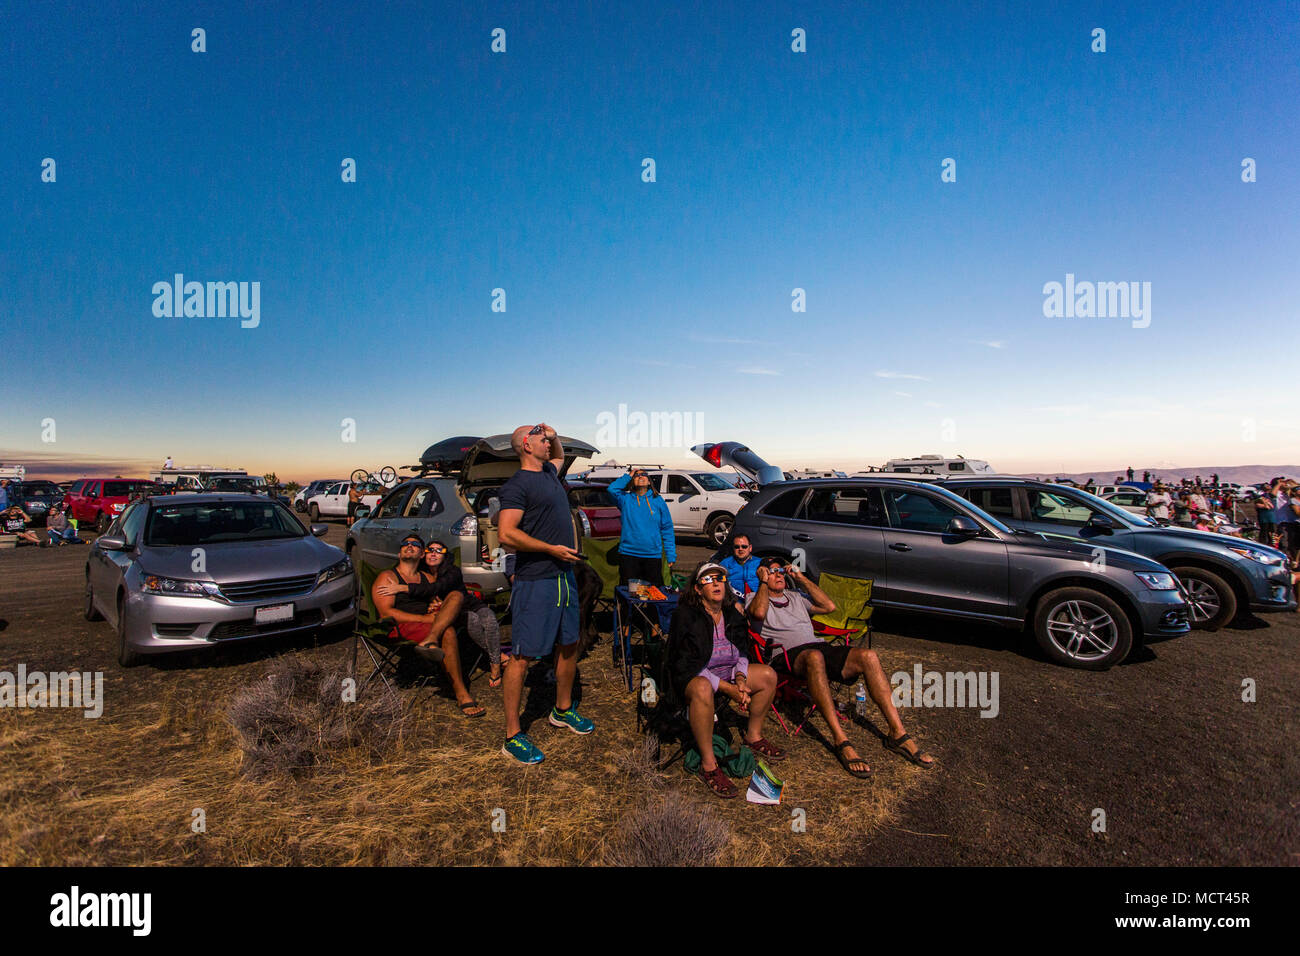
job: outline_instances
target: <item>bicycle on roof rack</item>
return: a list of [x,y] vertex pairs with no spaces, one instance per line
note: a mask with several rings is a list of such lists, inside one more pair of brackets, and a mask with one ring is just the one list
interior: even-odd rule
[[376,486],[387,488],[392,486],[397,480],[396,470],[390,466],[384,466],[377,472],[371,472],[363,468],[356,469],[351,475],[351,480],[354,484]]

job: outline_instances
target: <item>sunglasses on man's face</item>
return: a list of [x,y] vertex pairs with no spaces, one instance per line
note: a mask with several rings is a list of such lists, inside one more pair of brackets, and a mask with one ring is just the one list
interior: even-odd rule
[[711,573],[703,576],[698,580],[698,583],[703,584],[725,583],[727,579],[725,575]]
[[735,550],[746,550],[750,549],[751,545],[747,543],[737,543],[733,546]]
[[402,541],[401,548],[408,548],[412,547],[419,548],[423,547],[422,543],[418,541],[414,540]]

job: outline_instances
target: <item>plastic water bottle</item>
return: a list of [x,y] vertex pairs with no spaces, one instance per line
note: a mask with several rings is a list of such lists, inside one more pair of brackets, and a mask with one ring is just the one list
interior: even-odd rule
[[861,717],[866,717],[866,712],[867,692],[863,680],[860,679],[857,683],[854,692],[856,714]]

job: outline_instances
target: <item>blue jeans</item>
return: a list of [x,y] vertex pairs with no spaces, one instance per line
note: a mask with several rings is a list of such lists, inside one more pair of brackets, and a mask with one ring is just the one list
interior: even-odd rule
[[54,529],[47,529],[49,535],[50,543],[55,544],[61,541],[75,542],[79,541],[77,530],[69,526],[61,531]]

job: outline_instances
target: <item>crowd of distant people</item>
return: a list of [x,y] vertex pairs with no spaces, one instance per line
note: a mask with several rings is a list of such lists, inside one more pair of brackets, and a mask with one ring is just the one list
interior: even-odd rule
[[[1234,487],[1220,482],[1217,473],[1203,479],[1200,475],[1167,483],[1145,470],[1139,484],[1131,467],[1124,476],[1115,476],[1115,484],[1131,483],[1136,487],[1146,487],[1146,515],[1158,521],[1199,530],[1242,537],[1252,533],[1259,542],[1284,551],[1294,564],[1300,556],[1300,482],[1281,476],[1275,477],[1262,487]],[[1096,492],[1095,482],[1090,478],[1083,487],[1085,491]]]

